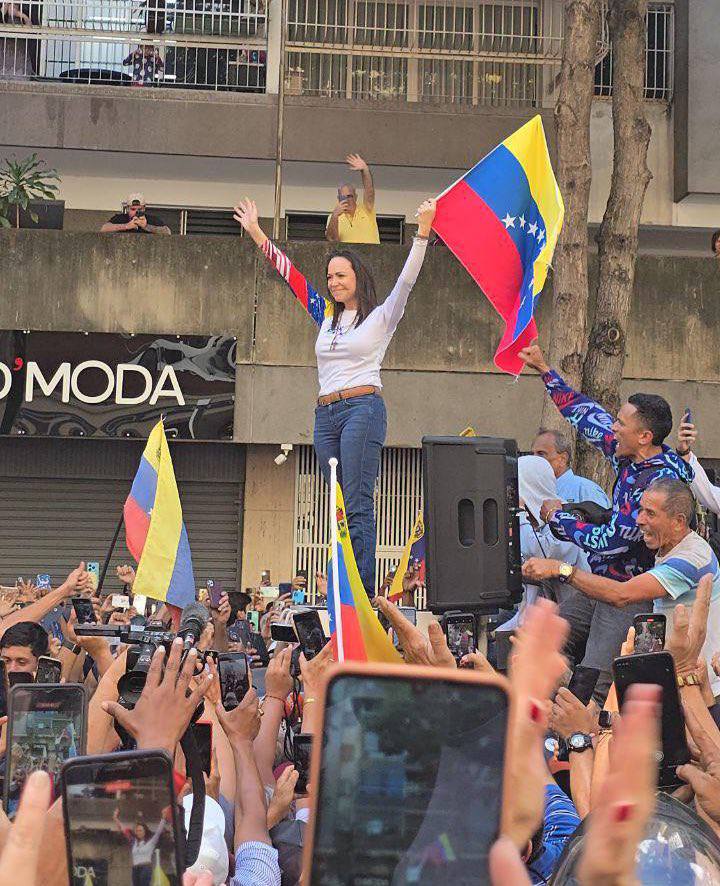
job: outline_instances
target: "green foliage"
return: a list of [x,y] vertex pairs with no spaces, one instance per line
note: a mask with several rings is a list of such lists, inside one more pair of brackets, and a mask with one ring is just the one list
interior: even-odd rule
[[[34,153],[22,160],[6,159],[0,169],[0,227],[19,227],[19,214],[21,209],[27,210],[31,199],[55,199],[59,188],[56,182],[60,182],[60,177],[55,169],[46,169],[44,160],[38,159],[38,154]],[[30,212],[33,221],[37,223],[37,214]]]

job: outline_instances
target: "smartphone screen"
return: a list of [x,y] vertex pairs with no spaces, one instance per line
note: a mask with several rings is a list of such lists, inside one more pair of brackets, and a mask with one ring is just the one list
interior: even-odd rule
[[317,802],[311,884],[358,884],[373,873],[372,882],[432,886],[472,886],[489,881],[487,855],[499,832],[508,705],[507,695],[499,686],[457,682],[450,679],[340,674],[332,680],[327,690],[320,769],[316,782]]
[[250,622],[245,619],[239,619],[235,622],[227,627],[228,638],[234,642],[241,642],[246,646],[250,644],[253,631]]
[[203,770],[210,777],[212,758],[212,723],[208,722],[197,722],[192,725],[192,728]]
[[633,655],[616,658],[613,664],[614,677],[619,703],[621,707],[628,687],[636,683],[660,685],[662,689],[662,759],[660,763],[659,786],[670,786],[681,783],[675,773],[677,766],[690,762],[690,753],[685,736],[685,722],[679,696],[674,665],[671,654],[666,652]]
[[273,623],[270,628],[271,632],[271,639],[278,642],[297,643],[298,639],[294,629],[292,625],[286,624]]
[[417,625],[417,611],[415,607],[408,607],[402,606],[399,607],[400,611],[406,619],[410,621],[413,625]]
[[444,621],[444,625],[448,646],[453,655],[458,662],[468,653],[476,651],[477,645],[475,635],[475,618],[471,615],[447,615]]
[[599,669],[581,666],[576,666],[573,672],[567,688],[583,705],[587,706],[592,698],[600,673]]
[[295,790],[297,794],[306,794],[309,777],[312,745],[312,735],[307,734],[296,734],[293,739],[293,765],[299,775]]
[[27,776],[35,769],[44,769],[55,779],[59,776],[61,766],[66,760],[84,753],[86,725],[86,693],[80,684],[48,685],[29,684],[15,686],[9,691],[8,746],[4,804],[8,816],[14,815]]
[[96,622],[94,609],[92,603],[88,598],[80,597],[73,597],[72,602],[73,608],[75,612],[78,624],[91,624]]
[[309,610],[304,612],[298,612],[293,615],[293,619],[298,640],[303,653],[308,661],[321,652],[327,642],[319,615],[316,610]]
[[62,665],[60,661],[48,656],[40,656],[38,660],[38,665],[35,678],[35,682],[39,684],[59,684],[61,679]]
[[255,632],[259,631],[259,613],[256,611],[251,611],[247,613],[247,620],[251,625]]
[[179,824],[172,780],[172,763],[162,751],[130,751],[103,756],[80,758],[67,762],[62,771],[63,808],[71,883],[76,886],[92,883],[96,886],[136,883],[161,883],[167,886],[180,886],[183,867],[179,852]]
[[662,614],[651,613],[637,615],[634,619],[635,637],[634,654],[640,654],[660,652],[664,650],[666,630],[666,616]]
[[237,707],[250,687],[248,671],[248,660],[245,653],[221,653],[218,657],[217,664],[220,683],[221,697],[224,708],[229,711]]

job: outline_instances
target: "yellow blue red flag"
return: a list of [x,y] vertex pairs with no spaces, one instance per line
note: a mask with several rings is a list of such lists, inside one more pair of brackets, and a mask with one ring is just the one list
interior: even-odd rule
[[124,518],[127,548],[137,563],[136,577],[133,586],[133,592],[182,608],[194,600],[196,595],[189,541],[183,520],[181,504],[162,419],[154,427],[149,437],[136,475],[124,507]]
[[347,660],[392,663],[401,663],[403,659],[394,647],[373,610],[361,580],[353,553],[341,488],[335,483],[335,516],[332,528],[335,563],[332,556],[328,568],[328,588],[327,597],[331,637],[337,661]]
[[563,223],[564,205],[552,168],[541,118],[537,115],[499,145],[439,197],[433,227],[480,287],[505,322],[505,331],[495,355],[495,364],[504,371],[517,376],[524,366],[517,353],[537,335],[534,313]]
[[412,563],[413,568],[418,565],[418,576],[421,582],[425,582],[425,545],[423,512],[420,510],[398,565],[387,597],[393,602],[397,602],[402,598],[403,588],[403,577]]

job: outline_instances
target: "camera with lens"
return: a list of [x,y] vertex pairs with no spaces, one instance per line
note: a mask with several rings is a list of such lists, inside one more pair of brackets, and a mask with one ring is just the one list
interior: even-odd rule
[[[119,703],[129,710],[133,709],[143,691],[153,656],[158,647],[163,646],[168,656],[174,640],[179,636],[183,641],[183,661],[188,652],[198,641],[210,617],[208,610],[202,604],[195,602],[185,607],[182,614],[179,631],[176,633],[167,631],[163,623],[151,624],[104,625],[96,624],[75,625],[75,633],[79,636],[96,636],[115,637],[128,646],[126,661],[126,670],[118,682]],[[205,656],[201,653],[197,659],[204,666]]]

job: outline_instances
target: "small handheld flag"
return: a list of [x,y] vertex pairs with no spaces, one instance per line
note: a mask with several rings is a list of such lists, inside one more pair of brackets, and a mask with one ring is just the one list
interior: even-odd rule
[[352,548],[342,493],[336,478],[337,459],[330,459],[331,477],[330,489],[332,521],[331,526],[331,559],[328,570],[329,579],[327,596],[331,637],[337,661],[349,660],[392,663],[400,663],[404,660],[393,646],[372,608],[359,575]]
[[403,593],[403,578],[409,567],[411,562],[416,562],[420,565],[419,577],[423,583],[425,579],[425,546],[423,513],[421,509],[418,515],[396,571],[387,597],[393,602],[400,600]]
[[195,587],[189,542],[183,521],[181,505],[172,463],[162,420],[154,427],[149,437],[124,508],[124,517],[127,547],[137,564],[136,576],[133,586],[133,592],[182,608],[195,599]]
[[495,355],[495,364],[504,371],[517,376],[524,366],[517,354],[537,336],[534,313],[562,226],[564,211],[563,201],[552,169],[541,117],[537,115],[499,145],[439,197],[433,227],[482,290],[505,322],[505,331]]

